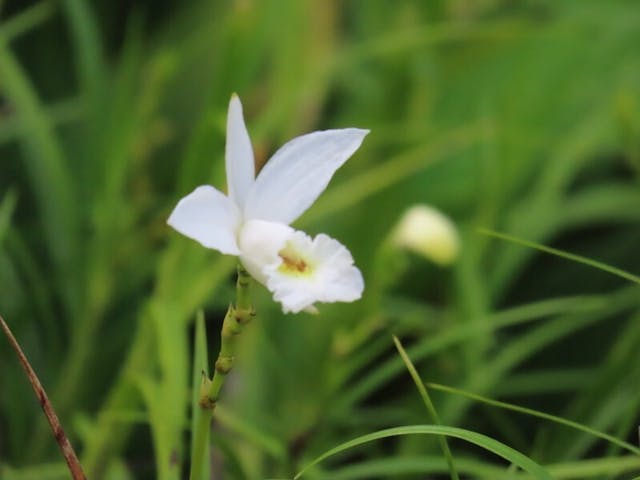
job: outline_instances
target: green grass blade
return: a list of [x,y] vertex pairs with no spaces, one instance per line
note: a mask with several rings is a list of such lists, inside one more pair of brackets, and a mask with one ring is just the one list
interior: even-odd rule
[[54,2],[48,1],[41,1],[19,13],[2,23],[2,28],[5,41],[10,41],[32,30],[50,18],[55,12]]
[[570,260],[590,266],[623,278],[637,284],[640,284],[640,276],[635,275],[620,269],[592,259],[550,247],[541,244],[491,230],[482,228],[478,228],[478,232],[485,235],[534,249]]
[[[317,476],[322,479],[343,480],[404,478],[408,475],[415,475],[419,478],[429,478],[433,475],[447,474],[448,470],[447,462],[440,457],[430,456],[410,456],[404,455],[400,457],[394,456],[381,457],[351,465],[347,465],[338,469]],[[510,473],[506,473],[504,468],[490,463],[467,458],[457,458],[456,463],[460,472],[473,478],[478,479],[502,480],[514,478]]]
[[69,23],[73,41],[75,56],[75,64],[83,91],[91,96],[91,100],[95,102],[95,96],[100,94],[105,75],[102,62],[102,46],[98,35],[99,31],[89,3],[78,0],[65,0],[64,7]]
[[[476,322],[472,325],[457,325],[436,336],[426,338],[417,344],[409,348],[409,352],[414,361],[420,360],[473,337],[488,330],[492,331],[507,327],[541,320],[548,317],[565,313],[586,314],[599,311],[605,309],[610,302],[610,296],[577,296],[565,298],[551,299],[512,308],[489,316],[485,321]],[[401,359],[393,357],[366,376],[353,382],[336,407],[345,409],[361,400],[402,371],[403,367]]]
[[[192,371],[192,409],[191,430],[192,434],[191,443],[191,462],[193,465],[194,459],[195,446],[196,441],[194,433],[198,431],[196,427],[200,422],[204,411],[199,405],[201,383],[203,375],[209,378],[208,357],[208,353],[206,337],[206,328],[203,310],[199,310],[197,314],[195,322],[194,357]],[[211,478],[210,465],[210,459],[206,454],[202,460],[202,478]],[[206,438],[205,443],[209,445],[209,439],[210,429],[200,429]]]
[[531,474],[535,479],[553,480],[548,471],[525,455],[498,441],[480,433],[454,427],[434,425],[411,425],[382,430],[361,436],[332,448],[309,463],[294,476],[294,480],[298,479],[312,467],[329,457],[344,451],[376,440],[405,435],[443,435],[463,440],[476,445],[501,457]]
[[[417,388],[422,399],[434,422],[439,425],[441,424],[439,416],[424,384],[411,360],[404,349],[399,339],[393,335],[393,340],[398,351],[410,374]],[[440,445],[447,462],[452,480],[458,480],[459,478],[455,465],[454,460],[445,436],[440,436],[439,441]]]
[[[627,287],[607,296],[607,301],[597,310],[581,313],[570,313],[537,325],[528,332],[501,346],[501,350],[495,357],[488,359],[483,365],[479,366],[465,384],[465,389],[473,391],[487,391],[496,386],[506,373],[512,371],[521,363],[546,347],[580,331],[591,325],[599,323],[638,304],[637,287]],[[451,399],[441,411],[444,418],[453,423],[470,407],[468,400],[461,397]]]
[[[628,472],[636,473],[640,467],[640,459],[638,456],[628,456],[589,459],[571,462],[555,463],[547,467],[556,480],[567,479],[606,478],[608,479],[619,478],[626,478],[618,476]],[[640,480],[640,477],[635,477],[630,480]]]
[[230,432],[241,436],[249,442],[254,444],[266,453],[278,459],[282,460],[286,458],[287,454],[286,446],[283,441],[279,438],[262,430],[237,414],[233,410],[233,406],[227,407],[222,404],[217,404],[215,413],[216,423]]
[[640,455],[640,449],[629,443],[612,436],[576,422],[532,409],[488,398],[480,395],[455,388],[435,383],[428,383],[429,388],[465,397],[488,405],[513,411],[547,420],[572,428],[585,432],[614,444],[636,455]]
[[[81,102],[75,97],[56,102],[43,107],[44,116],[48,118],[52,127],[59,128],[80,120],[83,114]],[[19,140],[22,133],[22,126],[20,118],[10,117],[5,117],[0,124],[0,146],[12,142],[17,139]]]
[[17,201],[15,193],[12,191],[7,192],[0,203],[0,243],[1,243],[7,230],[9,229],[12,215]]
[[21,143],[25,150],[26,163],[33,189],[36,194],[46,238],[51,255],[61,275],[66,274],[74,263],[72,259],[77,255],[75,231],[77,216],[77,207],[71,173],[66,165],[63,149],[49,119],[44,112],[38,97],[24,70],[8,47],[4,36],[0,32],[0,78],[2,78],[2,92],[15,110],[21,122]]
[[59,463],[52,463],[26,467],[18,469],[14,469],[7,466],[0,465],[0,477],[4,480],[67,480],[69,477],[69,472],[65,463],[61,462]]

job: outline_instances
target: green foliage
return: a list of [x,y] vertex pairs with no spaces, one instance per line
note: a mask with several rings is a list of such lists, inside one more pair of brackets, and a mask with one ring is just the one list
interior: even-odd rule
[[[302,478],[419,478],[450,473],[437,436],[458,437],[476,444],[449,439],[458,473],[467,478],[631,478],[640,474],[640,459],[628,453],[640,418],[640,295],[632,281],[640,271],[640,98],[640,5],[628,0],[505,1],[238,0],[226,2],[119,2],[75,0],[28,2],[0,1],[0,309],[34,365],[91,479],[185,478],[189,463],[192,403],[204,357],[216,358],[223,315],[233,297],[233,259],[206,250],[170,230],[164,222],[178,199],[202,183],[224,188],[224,126],[230,93],[239,93],[260,166],[286,139],[311,130],[352,126],[372,129],[363,146],[336,175],[326,192],[297,225],[312,233],[325,232],[347,244],[365,276],[366,294],[357,304],[322,305],[320,316],[283,315],[264,289],[255,289],[256,317],[239,338],[236,366],[224,387],[213,430],[213,476],[229,478],[291,478],[318,457],[324,458]],[[0,479],[68,478],[49,429],[8,346],[0,340]],[[432,204],[453,218],[461,232],[462,254],[452,268],[437,268],[390,245],[387,236],[405,209],[417,202]],[[456,390],[428,392],[443,425],[432,425],[391,337],[399,336],[422,381],[449,385]],[[477,233],[479,228],[503,233],[521,244]]]
[[346,450],[368,442],[395,436],[429,434],[454,437],[462,439],[486,449],[507,460],[531,474],[536,479],[548,480],[552,479],[549,473],[525,456],[509,447],[483,435],[462,429],[435,425],[413,425],[383,430],[359,437],[336,447],[323,454],[304,468],[294,476],[294,480],[302,477],[304,472],[326,458]]

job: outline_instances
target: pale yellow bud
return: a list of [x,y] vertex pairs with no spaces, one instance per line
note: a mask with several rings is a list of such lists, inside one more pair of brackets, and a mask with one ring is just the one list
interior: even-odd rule
[[393,230],[391,240],[395,246],[406,249],[418,254],[439,265],[446,266],[454,262],[459,254],[460,242],[457,230],[453,222],[446,216],[439,211],[426,205],[415,205],[406,211]]

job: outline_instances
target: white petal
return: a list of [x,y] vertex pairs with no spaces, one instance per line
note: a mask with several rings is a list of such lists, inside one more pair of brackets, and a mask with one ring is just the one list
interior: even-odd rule
[[296,254],[301,259],[306,270],[302,272],[288,272],[283,266],[282,258],[278,261],[266,266],[264,272],[267,287],[274,295],[274,299],[280,302],[285,313],[291,312],[296,313],[313,307],[314,303],[319,302],[353,301],[361,297],[364,287],[364,283],[361,273],[353,264],[353,258],[347,249],[337,241],[323,234],[319,235],[313,240],[307,235],[297,230],[287,241],[287,250]]
[[217,250],[224,254],[239,255],[240,251],[236,241],[236,232],[240,224],[241,218],[239,209],[233,202],[222,193],[213,187],[209,186],[200,186],[179,201],[168,219],[167,223],[179,232],[188,237],[197,241],[205,247]]
[[325,189],[334,173],[359,147],[368,131],[354,128],[320,131],[295,138],[279,149],[260,172],[247,198],[244,211],[246,218],[260,219],[289,224],[299,217],[316,199]]
[[239,246],[242,253],[240,258],[243,265],[251,275],[254,278],[262,284],[266,284],[266,279],[263,273],[263,269],[267,265],[281,262],[278,252],[284,247],[287,240],[294,231],[291,227],[283,224],[258,220],[251,220],[244,223],[239,234]]
[[354,261],[352,255],[346,247],[336,240],[324,234],[319,234],[313,241],[315,253],[325,259],[321,273],[324,277],[325,284],[323,290],[319,295],[318,300],[322,302],[332,302],[336,301],[351,302],[360,298],[364,289],[364,281],[361,273],[359,269],[353,265]]
[[244,122],[241,102],[237,95],[233,94],[230,101],[228,110],[226,148],[225,155],[227,180],[230,198],[242,209],[244,206],[247,195],[254,181],[255,175],[255,171],[254,156],[249,136]]

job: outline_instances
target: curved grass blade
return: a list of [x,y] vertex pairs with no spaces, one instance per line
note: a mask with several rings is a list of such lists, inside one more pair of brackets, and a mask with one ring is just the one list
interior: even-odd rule
[[[604,309],[612,303],[613,299],[609,296],[593,295],[552,299],[515,307],[488,316],[482,323],[478,322],[471,325],[461,325],[455,326],[437,336],[427,338],[408,349],[412,358],[421,360],[460,342],[464,341],[486,331],[497,331],[498,329],[532,322],[563,313],[572,314],[590,314]],[[403,364],[400,358],[392,357],[374,371],[360,379],[356,380],[346,393],[338,400],[334,408],[345,411],[395,376],[403,370]]]
[[[439,416],[425,386],[418,373],[398,338],[394,334],[393,340],[397,349],[409,372],[417,388],[422,399],[434,422],[439,425],[441,424]],[[449,447],[445,436],[440,436],[438,439],[449,468],[450,475],[453,480],[459,480],[459,476],[456,469],[452,453]]]
[[73,480],[86,480],[82,467],[73,448],[70,443],[53,408],[43,387],[21,348],[4,319],[0,315],[0,325],[4,331],[11,345],[14,349],[22,366],[25,371],[34,391],[45,414],[53,432],[55,439],[59,446],[67,464]]
[[572,428],[579,430],[605,440],[622,448],[636,455],[640,455],[640,448],[606,433],[599,431],[579,423],[539,411],[488,398],[480,395],[455,388],[435,383],[428,383],[427,386],[432,389],[465,397],[489,405],[544,419]]
[[333,448],[318,457],[304,467],[294,476],[294,480],[299,479],[308,470],[325,459],[348,449],[380,439],[405,435],[433,435],[446,436],[460,439],[476,445],[501,457],[531,474],[537,480],[554,480],[548,471],[525,455],[504,444],[485,435],[476,432],[454,427],[435,425],[411,425],[382,430],[358,437]]
[[[342,467],[319,475],[320,479],[343,480],[362,480],[396,478],[405,478],[409,475],[417,476],[412,478],[431,478],[435,475],[439,478],[448,472],[448,465],[442,457],[428,455],[420,456],[409,456],[405,455],[399,456],[392,455],[363,461],[359,463]],[[483,461],[467,458],[456,458],[456,464],[460,472],[469,478],[489,480],[514,480],[515,476],[508,472],[502,467]]]
[[550,247],[534,242],[523,239],[484,228],[479,228],[478,232],[485,235],[534,249],[580,263],[584,264],[620,277],[640,285],[640,276],[635,275],[613,266],[585,257]]

